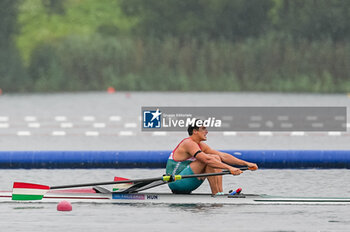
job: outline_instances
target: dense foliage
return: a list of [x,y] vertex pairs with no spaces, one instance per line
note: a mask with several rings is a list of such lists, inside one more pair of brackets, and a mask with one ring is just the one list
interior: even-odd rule
[[6,91],[61,91],[100,90],[113,85],[117,90],[239,91],[345,92],[350,92],[350,44],[350,1],[334,0],[192,0],[83,0],[2,0],[0,4],[0,49],[0,87]]
[[1,16],[0,25],[0,88],[6,88],[6,90],[11,91],[19,90],[18,85],[20,85],[22,81],[25,82],[27,77],[20,57],[17,49],[14,42],[14,36],[18,29],[16,14],[17,16],[17,10],[18,0],[4,0],[0,2],[0,18]]

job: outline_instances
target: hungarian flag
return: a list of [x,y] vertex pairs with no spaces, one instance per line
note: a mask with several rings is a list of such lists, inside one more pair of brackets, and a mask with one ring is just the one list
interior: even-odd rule
[[[124,190],[132,186],[134,184],[132,183],[122,183],[120,184],[115,184],[113,187],[113,192],[123,191]],[[128,178],[118,177],[114,177],[114,181],[120,181],[129,180]]]
[[12,196],[12,200],[41,200],[46,193],[50,188],[49,186],[42,185],[29,183],[15,182],[13,186]]

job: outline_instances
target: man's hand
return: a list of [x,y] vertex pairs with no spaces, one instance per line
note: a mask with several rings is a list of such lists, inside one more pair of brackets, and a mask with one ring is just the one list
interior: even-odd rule
[[233,175],[239,175],[243,172],[241,170],[237,168],[232,167],[230,168],[229,169],[230,173]]
[[258,168],[257,164],[253,163],[247,162],[247,165],[248,169],[253,171],[258,169]]

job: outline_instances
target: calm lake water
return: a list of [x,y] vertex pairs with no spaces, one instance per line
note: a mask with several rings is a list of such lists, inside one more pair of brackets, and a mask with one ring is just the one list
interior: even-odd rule
[[[345,95],[279,94],[245,93],[123,93],[114,94],[98,93],[17,95],[0,95],[0,150],[154,150],[173,149],[186,134],[181,132],[158,135],[140,132],[140,122],[141,106],[333,106],[350,106],[350,99]],[[223,206],[141,205],[117,205],[73,204],[73,212],[57,212],[55,204],[18,205],[14,204],[0,204],[1,225],[4,231],[146,231],[313,231],[350,231],[350,206],[303,206],[299,205]],[[339,169],[323,170],[312,169],[300,170],[265,169],[254,172],[246,172],[237,177],[225,176],[224,181],[225,193],[231,189],[241,187],[245,193],[261,193],[284,196],[350,196],[350,170]],[[287,133],[278,133],[268,136],[257,133],[242,133],[235,136],[226,136],[219,132],[213,132],[208,135],[208,144],[218,149],[350,149],[349,132],[332,135],[327,133],[307,133],[303,135],[293,136]],[[153,177],[163,175],[164,169],[98,169],[20,170],[0,170],[0,190],[10,190],[14,180],[53,185],[112,180],[114,176],[122,176],[130,178]],[[197,191],[202,192],[209,192],[209,185],[205,182]],[[167,186],[161,186],[153,191],[168,192]]]
[[[231,205],[200,206],[196,205],[144,205],[74,204],[71,212],[56,212],[56,204],[0,204],[1,225],[4,231],[60,231],[64,230],[76,232],[81,231],[172,231],[259,231],[350,231],[350,205],[241,205],[237,206]],[[224,176],[224,192],[241,187],[245,193],[261,193],[284,196],[350,196],[350,170],[335,169],[327,170],[278,170],[267,169],[254,172],[246,172],[239,176]],[[8,189],[12,182],[16,180],[55,185],[78,183],[85,183],[93,181],[111,181],[115,175],[133,178],[160,176],[164,171],[160,169],[96,169],[88,170],[76,169],[42,170],[0,170],[0,189]],[[209,192],[209,187],[206,181],[196,192]],[[152,191],[169,192],[167,186],[160,186]]]

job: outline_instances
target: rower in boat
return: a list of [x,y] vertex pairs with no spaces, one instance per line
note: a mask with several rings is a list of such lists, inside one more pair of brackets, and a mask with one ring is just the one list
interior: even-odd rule
[[[212,149],[208,145],[203,142],[207,140],[208,129],[202,125],[202,120],[197,119],[193,125],[189,124],[188,131],[189,137],[182,140],[173,151],[170,155],[166,167],[166,174],[174,176],[177,175],[190,175],[204,173],[217,173],[222,172],[222,169],[228,169],[232,175],[239,175],[243,172],[239,169],[229,165],[247,166],[251,170],[257,170],[258,166],[254,163],[248,162],[237,158],[229,154]],[[168,185],[172,192],[176,194],[189,194],[200,186],[206,178],[191,178],[170,182]],[[222,176],[219,176],[213,176],[207,177],[213,195],[223,195]]]

